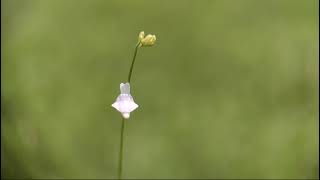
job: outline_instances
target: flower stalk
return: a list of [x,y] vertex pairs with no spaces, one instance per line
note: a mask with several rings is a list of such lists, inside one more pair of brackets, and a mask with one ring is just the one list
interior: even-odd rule
[[135,47],[134,53],[129,72],[128,76],[127,83],[121,83],[120,85],[120,89],[121,93],[118,97],[115,103],[112,104],[112,106],[122,113],[121,133],[120,136],[120,147],[118,167],[118,179],[122,179],[123,156],[124,142],[124,135],[125,123],[126,119],[129,119],[130,115],[130,113],[138,107],[138,105],[134,102],[132,97],[130,93],[130,83],[134,65],[138,51],[139,47],[146,47],[155,45],[156,37],[157,36],[148,34],[150,35],[145,36],[143,31],[139,33],[138,42]]
[[[121,127],[120,144],[119,160],[118,167],[119,165],[118,170],[118,179],[122,179],[122,170],[123,154],[123,147],[124,137],[123,137],[124,135],[125,121],[127,119],[123,118],[122,119]],[[139,48],[140,42],[138,42],[135,48],[135,49],[132,62],[131,65],[128,76],[128,80],[126,80],[130,83],[132,73],[134,64],[135,62],[136,56]]]
[[127,80],[130,84],[131,78],[131,77],[135,61],[136,57],[140,44],[140,42],[138,42],[135,48],[133,59],[131,65],[128,76],[128,80]]
[[120,147],[119,160],[118,167],[119,165],[118,170],[118,179],[122,179],[122,166],[123,150],[123,138],[124,140],[123,136],[124,134],[125,120],[126,119],[122,118],[121,129],[120,143]]

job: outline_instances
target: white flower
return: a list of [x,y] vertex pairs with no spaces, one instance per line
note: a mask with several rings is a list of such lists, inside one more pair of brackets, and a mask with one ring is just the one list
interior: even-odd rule
[[128,83],[121,83],[120,86],[120,92],[121,92],[119,96],[117,97],[116,102],[113,103],[112,106],[113,107],[119,111],[125,119],[128,119],[130,116],[130,112],[134,111],[139,106],[134,102],[133,98],[130,93],[130,84]]

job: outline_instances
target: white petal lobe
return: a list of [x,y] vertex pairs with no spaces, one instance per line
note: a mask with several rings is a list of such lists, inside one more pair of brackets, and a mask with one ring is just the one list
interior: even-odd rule
[[130,115],[130,113],[124,113],[122,114],[125,119],[129,119]]

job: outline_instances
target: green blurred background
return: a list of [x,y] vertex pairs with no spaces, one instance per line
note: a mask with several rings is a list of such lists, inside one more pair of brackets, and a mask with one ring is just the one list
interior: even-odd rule
[[318,30],[318,0],[204,0],[194,1],[176,0],[132,1],[102,0],[2,0],[1,59],[1,176],[7,178],[116,178],[121,120],[121,116],[111,105],[119,93],[119,84],[126,81],[138,33],[143,30],[158,37],[155,47],[139,49],[131,83],[132,93],[140,107],[132,114],[125,127],[124,178],[318,178],[319,168],[318,76],[319,72]]

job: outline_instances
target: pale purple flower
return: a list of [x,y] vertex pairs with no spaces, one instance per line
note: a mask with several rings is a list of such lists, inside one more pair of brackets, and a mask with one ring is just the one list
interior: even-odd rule
[[130,84],[128,83],[121,83],[120,86],[120,95],[117,97],[116,102],[113,103],[112,106],[113,107],[119,111],[125,119],[128,119],[130,116],[130,112],[134,111],[139,106],[134,102],[133,98],[130,93]]

